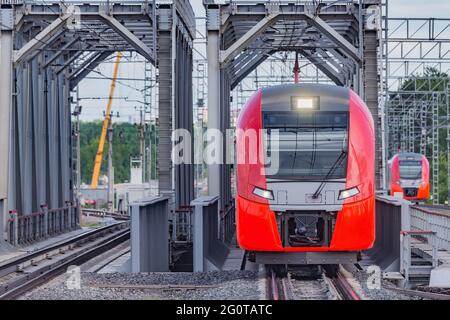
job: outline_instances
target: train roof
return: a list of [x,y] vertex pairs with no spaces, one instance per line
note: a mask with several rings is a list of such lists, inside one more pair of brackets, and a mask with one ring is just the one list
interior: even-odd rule
[[404,153],[400,153],[398,154],[399,160],[422,160],[423,156],[423,155],[415,153],[405,152]]
[[285,84],[262,88],[262,100],[263,110],[268,111],[275,110],[279,110],[286,106],[291,104],[293,98],[301,98],[320,97],[320,110],[325,111],[329,110],[338,111],[348,111],[349,107],[350,92],[349,88],[333,85],[306,83],[300,84]]

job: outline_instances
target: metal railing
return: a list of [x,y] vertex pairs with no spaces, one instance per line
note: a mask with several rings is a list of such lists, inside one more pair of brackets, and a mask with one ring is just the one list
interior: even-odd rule
[[79,227],[79,207],[68,202],[66,207],[49,210],[46,205],[41,206],[40,211],[30,214],[19,214],[15,211],[10,211],[10,217],[8,220],[8,235],[10,244],[15,245],[25,245],[34,243],[54,236],[60,234],[74,230]]
[[436,235],[436,240],[435,242],[438,249],[442,249],[446,250],[450,252],[450,210],[448,214],[443,213],[439,213],[427,208],[415,206],[411,207],[411,223],[412,229],[420,231],[433,231]]
[[[436,239],[436,233],[431,231],[402,231],[401,236],[402,254],[400,266],[400,271],[408,282],[414,278],[428,278],[432,269],[438,266],[438,261],[437,248],[435,243]],[[431,251],[418,250],[417,243],[423,246],[429,247]],[[413,257],[413,255],[418,256],[419,259]],[[412,243],[415,238],[416,243]]]
[[423,283],[427,282],[433,269],[438,266],[438,249],[449,249],[450,227],[450,214],[440,214],[429,208],[414,206],[410,202],[400,198],[385,196],[377,196],[376,207],[376,240],[374,248],[367,253],[383,271],[400,272],[404,278],[404,285],[408,285],[411,281]]

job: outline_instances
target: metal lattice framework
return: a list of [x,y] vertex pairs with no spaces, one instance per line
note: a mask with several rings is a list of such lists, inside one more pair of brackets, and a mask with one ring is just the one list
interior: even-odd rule
[[259,3],[239,1],[230,3],[228,8],[222,7],[221,15],[223,49],[220,55],[220,63],[229,72],[232,89],[253,70],[275,52],[282,51],[298,51],[305,57],[312,61],[337,84],[359,86],[354,80],[356,70],[361,63],[359,29],[359,14],[352,1],[344,1],[338,4],[317,6],[303,1],[291,2],[275,2]]
[[[420,153],[427,156],[431,165],[431,180],[433,199],[434,204],[442,203],[444,199],[440,199],[439,180],[440,174],[448,177],[450,173],[449,153],[450,149],[449,134],[449,102],[450,46],[450,19],[412,18],[389,18],[384,20],[385,38],[383,53],[385,57],[385,85],[386,117],[387,157],[391,157],[400,150]],[[440,172],[442,168],[439,163],[445,161],[446,173]]]
[[[204,1],[207,13],[208,88],[208,127],[224,131],[231,126],[230,109],[230,91],[246,85],[242,81],[272,56],[280,52],[298,52],[324,75],[336,84],[350,87],[364,97],[372,113],[377,126],[381,128],[381,119],[379,111],[379,82],[381,50],[380,44],[381,34],[381,0],[362,1],[323,1],[319,2],[303,1],[231,1],[220,5],[210,1]],[[225,209],[233,203],[230,189],[231,171],[229,166],[209,165],[208,186],[210,195],[221,195],[221,208]],[[383,169],[382,142],[381,134],[377,141],[377,182],[381,185]],[[239,104],[243,98],[238,96]]]
[[450,73],[450,19],[420,18],[389,18],[384,26],[386,30],[385,37],[386,41],[384,51],[386,62],[386,68],[387,90],[392,91],[399,89],[399,81],[411,75],[423,75],[427,68],[434,68],[443,73]]
[[[448,154],[449,147],[448,136],[450,119],[449,114],[449,80],[447,77],[443,78],[433,78],[415,77],[404,80],[403,84],[401,89],[395,92],[391,92],[387,106],[388,150],[388,157],[391,157],[399,151],[420,153],[426,156],[430,160],[431,168],[431,180],[433,200],[434,204],[442,203],[444,200],[439,198],[439,177],[441,156],[445,156],[446,168],[445,174],[448,174],[448,163],[449,159]],[[446,141],[445,148],[441,148],[442,140]]]
[[[233,91],[232,96],[233,97],[232,104],[232,120],[236,120],[237,115],[253,93],[259,88],[276,84],[286,84],[293,83],[293,72],[295,64],[295,54],[289,53],[275,53],[262,63],[245,78],[238,85]],[[311,62],[305,58],[299,60],[300,72],[300,82],[315,83],[322,83],[331,84],[334,82]],[[231,126],[234,127],[234,122]]]

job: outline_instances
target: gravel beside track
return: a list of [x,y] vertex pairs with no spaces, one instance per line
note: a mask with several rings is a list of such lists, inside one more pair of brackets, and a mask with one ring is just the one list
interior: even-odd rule
[[24,300],[175,300],[179,299],[194,300],[259,300],[265,292],[260,292],[259,279],[259,273],[251,271],[225,271],[221,272],[195,273],[160,273],[138,274],[121,274],[117,273],[109,274],[81,273],[81,290],[69,290],[65,284],[66,275],[61,276],[21,297]]
[[360,270],[353,266],[346,265],[345,269],[352,274],[355,279],[360,285],[360,287],[366,299],[371,300],[420,300],[421,298],[417,297],[413,297],[397,292],[385,288],[385,285],[392,284],[386,280],[382,280],[382,284],[381,289],[369,289],[367,283],[370,275],[364,270]]

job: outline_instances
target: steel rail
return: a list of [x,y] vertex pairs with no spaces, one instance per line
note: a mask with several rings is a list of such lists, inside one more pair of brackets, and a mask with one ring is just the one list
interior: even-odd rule
[[279,301],[280,300],[293,300],[294,298],[292,291],[288,274],[275,269],[273,266],[266,266],[266,271],[267,275],[266,282],[267,286],[266,293],[269,300]]
[[[269,300],[295,300],[295,296],[293,292],[288,273],[284,274],[279,272],[272,266],[266,266],[267,277],[266,280],[266,293]],[[361,300],[361,297],[356,292],[343,274],[339,270],[335,277],[327,277],[327,285],[332,286],[331,291],[335,292],[340,300]]]
[[[47,282],[57,276],[65,272],[69,266],[81,264],[115,247],[130,238],[130,232],[129,227],[125,227],[126,223],[121,223],[93,231],[38,251],[18,258],[8,262],[0,267],[1,277],[10,275],[14,273],[20,273],[17,277],[0,285],[0,300],[7,299],[14,299],[20,296],[34,288]],[[39,268],[34,260],[38,257],[43,257],[41,261],[52,261],[49,263],[45,263]],[[32,270],[28,272],[22,270],[24,263],[28,263]],[[60,257],[49,256],[50,252],[54,252],[59,249]],[[86,247],[80,246],[87,243]],[[72,254],[67,251],[73,250]]]
[[58,242],[49,246],[27,254],[5,261],[7,262],[0,263],[0,277],[4,277],[10,273],[17,271],[17,266],[21,265],[38,257],[43,256],[59,249],[62,247],[67,246],[74,245],[89,241],[95,238],[114,231],[114,229],[122,229],[130,225],[127,223],[123,223],[123,222],[93,230],[60,242]]
[[336,277],[330,279],[332,284],[340,296],[341,300],[361,300],[361,298],[355,291],[348,281],[339,270],[336,276]]

